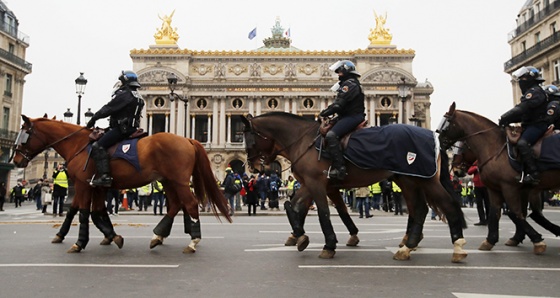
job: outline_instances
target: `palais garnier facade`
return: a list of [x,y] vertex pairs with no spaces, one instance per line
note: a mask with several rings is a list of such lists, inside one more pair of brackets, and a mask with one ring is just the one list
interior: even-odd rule
[[[146,102],[141,126],[150,133],[168,132],[200,141],[207,151],[217,180],[223,179],[226,167],[231,166],[235,172],[242,173],[247,171],[244,166],[246,160],[240,115],[258,115],[275,111],[286,112],[313,119],[334,100],[334,94],[330,89],[337,81],[337,75],[328,69],[335,61],[347,59],[354,62],[361,77],[361,81],[365,95],[367,119],[370,125],[385,125],[391,123],[408,123],[430,128],[430,95],[434,92],[430,82],[418,82],[413,73],[412,68],[415,51],[411,49],[400,49],[391,44],[392,36],[384,26],[384,17],[376,15],[371,22],[376,26],[370,29],[370,35],[364,37],[365,48],[348,51],[326,50],[303,50],[292,45],[292,41],[278,18],[272,26],[270,37],[265,38],[261,47],[247,51],[225,50],[211,50],[197,51],[181,48],[176,44],[179,36],[171,24],[171,17],[163,18],[163,23],[154,36],[156,43],[145,49],[133,49],[130,53],[133,63],[133,69],[139,76],[139,80],[142,85],[141,92]],[[273,165],[273,169],[280,171],[284,180],[290,174],[288,161],[280,157]],[[170,96],[170,80],[173,86],[173,95]]]

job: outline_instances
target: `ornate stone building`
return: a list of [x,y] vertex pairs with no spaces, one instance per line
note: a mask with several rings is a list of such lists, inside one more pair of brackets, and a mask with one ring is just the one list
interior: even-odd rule
[[24,77],[32,72],[32,64],[25,60],[26,54],[26,50],[29,46],[29,37],[18,30],[19,22],[14,13],[8,9],[4,2],[0,1],[0,81],[0,94],[2,98],[2,109],[0,113],[0,181],[7,182],[8,187],[12,186],[16,182],[9,180],[24,179],[15,175],[10,175],[15,165],[9,163],[10,154],[18,132],[21,119],[23,91],[25,81]]
[[[142,87],[141,92],[146,102],[141,126],[150,133],[169,132],[198,140],[204,145],[208,152],[217,179],[222,179],[228,163],[236,172],[245,172],[244,163],[246,159],[242,133],[243,127],[239,115],[251,114],[256,115],[274,111],[283,111],[314,119],[334,98],[334,94],[330,89],[337,81],[336,75],[327,68],[338,60],[352,60],[362,75],[361,80],[365,94],[367,119],[371,125],[384,125],[391,122],[412,123],[428,128],[430,123],[430,96],[434,90],[430,82],[418,82],[412,71],[412,63],[415,56],[414,50],[400,49],[391,44],[392,37],[384,27],[385,17],[376,15],[376,25],[369,35],[369,44],[366,48],[349,51],[309,51],[295,48],[277,19],[271,30],[271,36],[263,40],[263,46],[252,51],[219,50],[197,51],[179,48],[177,30],[171,27],[171,17],[162,17],[163,24],[154,37],[156,44],[146,49],[133,49],[130,53],[133,63],[133,70],[138,73]],[[168,77],[177,77],[177,84],[174,91],[178,96],[169,96]],[[280,158],[274,166],[278,169],[289,169],[289,162]],[[284,180],[289,172],[284,172]]]
[[[560,32],[558,31],[560,27],[560,0],[527,0],[516,17],[517,28],[510,33],[508,37],[508,41],[511,47],[511,52],[512,58],[504,64],[504,72],[511,74],[520,67],[530,65],[540,69],[546,84],[554,84],[560,87]],[[512,81],[513,95],[513,101],[514,105],[520,102],[521,93],[516,82]]]

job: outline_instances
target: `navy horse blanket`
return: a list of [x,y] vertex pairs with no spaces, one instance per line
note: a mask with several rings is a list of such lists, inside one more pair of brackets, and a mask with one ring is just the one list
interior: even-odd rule
[[[560,150],[557,149],[560,148],[560,134],[553,134],[553,135],[546,137],[542,140],[541,152],[537,159],[537,167],[539,171],[554,170],[560,169]],[[512,146],[508,142],[508,152],[510,164],[516,171],[521,172],[522,170],[522,166],[520,162],[514,158],[513,150]]]
[[439,151],[439,143],[433,131],[423,128],[415,126],[402,124],[391,124],[393,125],[376,126],[358,130],[350,136],[344,155],[347,160],[362,169],[380,169],[387,170],[399,174],[427,178],[433,177],[437,171],[437,162]]

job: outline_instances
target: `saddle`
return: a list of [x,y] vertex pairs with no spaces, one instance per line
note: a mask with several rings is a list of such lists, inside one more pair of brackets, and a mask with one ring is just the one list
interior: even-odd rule
[[[321,118],[321,124],[319,130],[321,137],[322,135],[323,142],[326,135],[329,130],[331,130],[338,120],[338,117],[330,118],[326,117],[322,117],[324,118]],[[344,150],[347,148],[350,137],[353,133],[357,131],[368,127],[368,122],[369,121],[365,120],[362,122],[351,131],[347,134],[341,137],[340,142],[342,149]]]
[[[90,143],[92,143],[98,140],[105,134],[106,130],[107,129],[100,128],[96,128],[90,133],[89,137]],[[141,128],[137,128],[137,130],[130,135],[127,139],[139,139],[148,136],[148,132],[146,132]],[[108,148],[107,151],[109,155],[110,156],[115,155],[114,154],[116,150],[117,146],[120,142],[117,142],[117,143]]]
[[[550,125],[547,130],[543,135],[532,147],[534,154],[537,159],[541,156],[542,143],[544,138],[560,133],[560,130],[555,130],[553,125]],[[516,145],[520,137],[523,130],[521,126],[506,126],[505,131],[506,129],[507,142],[512,145]],[[517,150],[515,150],[513,155],[517,160]]]

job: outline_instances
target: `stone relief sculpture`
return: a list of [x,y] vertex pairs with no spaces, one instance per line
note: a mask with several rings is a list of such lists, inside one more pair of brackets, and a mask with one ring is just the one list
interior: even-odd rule
[[225,64],[222,64],[221,62],[217,62],[214,67],[215,71],[214,74],[215,78],[225,78],[225,70],[226,72]]

